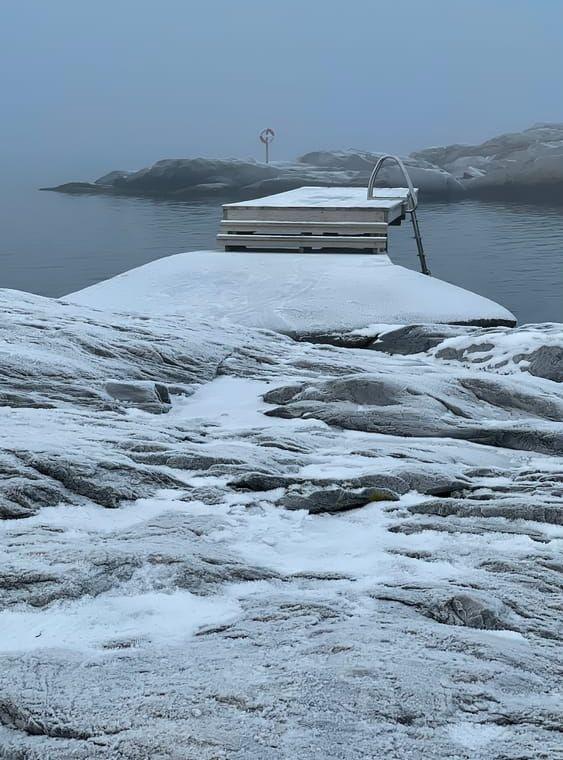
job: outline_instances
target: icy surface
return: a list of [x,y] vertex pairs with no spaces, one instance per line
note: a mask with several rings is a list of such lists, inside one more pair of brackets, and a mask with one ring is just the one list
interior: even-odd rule
[[560,605],[563,472],[563,386],[556,378],[563,365],[563,325],[538,325],[509,330],[434,325],[370,327],[362,349],[299,342],[271,332],[199,319],[191,309],[172,315],[127,316],[0,290],[0,641],[0,756],[7,760],[160,758],[210,760],[417,758],[476,760],[557,757],[560,747],[561,705],[555,668],[561,645]]
[[386,255],[352,254],[251,253],[196,251],[163,258],[68,296],[66,300],[97,308],[154,314],[180,314],[221,323],[228,322],[274,330],[294,335],[360,329],[376,323],[505,322],[515,324],[515,318],[508,310],[483,297],[442,281],[393,264]]

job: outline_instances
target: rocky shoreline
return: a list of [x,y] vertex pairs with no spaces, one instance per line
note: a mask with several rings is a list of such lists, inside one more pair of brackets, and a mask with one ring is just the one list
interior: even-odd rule
[[[206,200],[210,199],[243,200],[292,189],[306,185],[337,186],[365,186],[379,153],[352,149],[344,151],[315,151],[301,156],[294,162],[262,163],[237,159],[184,158],[163,160],[138,171],[113,171],[92,182],[71,182],[41,189],[73,194],[108,194],[182,200]],[[414,183],[420,190],[421,199],[452,200],[468,198],[563,202],[563,124],[539,124],[521,132],[501,135],[478,145],[452,145],[440,148],[430,148],[414,152],[404,159]],[[381,171],[380,186],[397,186],[403,184],[400,173],[391,166]]]
[[15,760],[165,757],[174,760],[260,760],[278,756],[348,760],[372,757],[478,760],[557,756],[562,718],[553,668],[561,645],[560,611],[563,472],[563,325],[550,324],[496,329],[437,325],[386,326],[360,349],[317,344],[250,327],[206,322],[192,315],[120,314],[12,291],[0,291],[0,525],[4,548],[0,563],[0,758]]

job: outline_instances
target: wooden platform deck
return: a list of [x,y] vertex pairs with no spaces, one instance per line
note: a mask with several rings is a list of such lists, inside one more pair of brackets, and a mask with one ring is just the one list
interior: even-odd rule
[[217,239],[221,247],[227,251],[245,250],[305,252],[334,251],[362,253],[383,253],[387,251],[388,225],[397,224],[404,218],[408,192],[408,188],[379,188],[373,199],[368,200],[365,188],[317,187],[303,187],[294,190],[244,202],[223,205],[223,217]]

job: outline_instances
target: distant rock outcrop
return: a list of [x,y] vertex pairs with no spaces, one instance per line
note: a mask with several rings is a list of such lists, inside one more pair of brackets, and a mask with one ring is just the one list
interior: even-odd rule
[[[270,164],[232,158],[182,158],[161,160],[151,166],[132,172],[123,170],[111,171],[93,182],[73,182],[42,189],[68,193],[102,193],[190,200],[216,198],[239,200],[254,198],[307,185],[336,186],[366,186],[371,172],[381,153],[350,149],[338,151],[315,151],[302,155],[294,162],[278,162]],[[563,124],[537,124],[523,132],[500,135],[479,145],[453,145],[423,149],[403,158],[415,186],[419,188],[421,199],[453,200],[465,197],[517,198],[531,200],[562,197],[563,191]],[[398,167],[385,165],[375,185],[395,187],[405,184]]]
[[[345,151],[315,151],[302,156],[297,160],[301,163],[323,169],[352,172],[356,175],[357,184],[366,185],[375,164],[382,154],[353,149]],[[446,198],[458,196],[463,193],[463,188],[459,181],[453,177],[451,173],[426,160],[421,160],[410,156],[403,159],[414,185],[420,189],[422,195]],[[382,168],[375,186],[395,187],[404,185],[404,179],[398,167],[387,163]]]
[[[113,171],[91,183],[70,183],[43,189],[71,193],[102,193],[182,199],[192,199],[220,197],[235,200],[247,199],[284,191],[307,185],[338,186],[366,186],[373,166],[380,155],[359,151],[321,152],[303,156],[295,163],[267,164],[236,159],[212,159],[200,158],[170,159],[159,161],[153,165],[135,172]],[[427,162],[406,159],[413,180],[422,195],[446,199],[464,192],[461,184],[445,171]],[[397,170],[385,167],[377,186],[401,186],[405,183]]]
[[467,194],[474,196],[485,196],[507,198],[561,197],[563,190],[563,123],[537,124],[523,132],[500,135],[479,145],[453,145],[422,150],[411,154],[417,159],[433,162],[461,182]]

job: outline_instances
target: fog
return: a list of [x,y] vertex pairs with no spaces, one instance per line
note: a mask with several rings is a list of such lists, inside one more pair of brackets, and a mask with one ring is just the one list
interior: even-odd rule
[[268,125],[276,130],[273,159],[285,159],[315,148],[355,147],[403,152],[436,144],[480,141],[499,132],[523,129],[537,121],[563,121],[561,31],[563,24],[563,5],[560,1],[476,0],[379,1],[289,0],[158,0],[2,0],[0,7],[0,66],[1,88],[0,146],[5,177],[19,171],[50,183],[94,177],[112,168],[136,168],[164,157],[227,155],[262,158],[257,132]]

